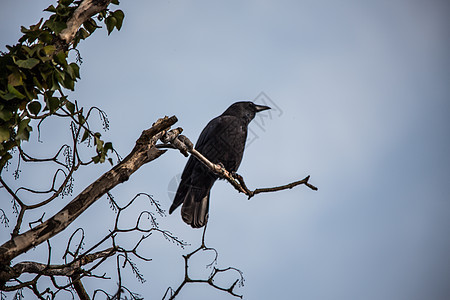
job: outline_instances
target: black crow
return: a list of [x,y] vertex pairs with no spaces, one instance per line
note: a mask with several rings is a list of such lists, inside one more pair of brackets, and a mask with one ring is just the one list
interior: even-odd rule
[[[216,164],[222,164],[229,172],[236,172],[241,162],[245,146],[247,136],[248,126],[251,120],[254,119],[256,113],[271,108],[267,106],[259,105],[247,101],[233,103],[224,113],[210,121],[201,133],[195,147],[195,149],[205,156],[207,159]],[[173,203],[170,208],[169,213],[171,214],[179,205],[183,204],[181,210],[182,219],[194,228],[199,228],[204,226],[208,219],[208,215],[210,191],[214,183],[219,178],[199,161],[195,157],[191,156],[188,160],[181,177],[181,181],[178,187]]]

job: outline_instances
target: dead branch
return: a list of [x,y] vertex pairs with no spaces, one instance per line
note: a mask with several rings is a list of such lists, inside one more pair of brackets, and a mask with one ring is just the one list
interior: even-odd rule
[[279,191],[292,188],[302,184],[313,190],[318,190],[318,188],[309,183],[310,175],[301,180],[284,185],[267,188],[259,188],[252,191],[246,185],[242,176],[236,173],[229,172],[220,164],[216,164],[211,162],[193,147],[193,143],[185,136],[181,135],[182,129],[180,128],[176,128],[165,133],[161,138],[161,140],[164,144],[158,144],[156,148],[175,148],[185,155],[189,153],[194,156],[213,172],[220,177],[227,180],[238,192],[241,192],[247,195],[249,199],[256,195],[255,194]]
[[318,188],[308,182],[310,177],[309,175],[303,179],[298,181],[293,182],[285,185],[268,188],[258,188],[253,191],[249,190],[246,185],[242,176],[236,173],[235,175],[236,179],[239,183],[239,185],[247,192],[245,192],[249,199],[255,195],[261,193],[273,192],[287,189],[291,189],[296,186],[303,184],[313,190],[318,190]]
[[[156,213],[161,216],[165,215],[158,201],[150,195],[143,193],[139,193],[124,205],[119,205],[110,194],[110,201],[116,216],[113,226],[109,232],[85,250],[83,248],[85,236],[83,227],[76,229],[69,238],[63,258],[65,263],[60,265],[50,264],[52,252],[49,239],[46,241],[49,247],[47,264],[34,262],[26,262],[18,263],[14,267],[4,266],[0,271],[0,288],[4,291],[13,291],[28,287],[40,299],[45,299],[41,296],[46,293],[57,293],[64,291],[72,294],[77,293],[80,299],[89,299],[89,295],[85,291],[83,284],[81,280],[85,278],[112,279],[105,274],[97,275],[93,272],[107,260],[116,255],[116,266],[118,285],[116,292],[111,295],[103,290],[95,290],[93,299],[97,293],[104,293],[110,299],[119,299],[125,290],[133,299],[140,299],[124,285],[122,273],[127,265],[140,282],[146,282],[137,265],[132,259],[134,257],[142,261],[151,261],[151,259],[144,256],[141,244],[155,233],[160,234],[167,240],[184,249],[187,244],[169,231],[160,229],[154,212],[146,210],[141,211],[137,217],[134,226],[120,226],[123,213],[131,208],[138,198],[147,198],[149,206],[153,206]],[[116,238],[122,234],[134,233],[142,233],[141,237],[137,242],[133,242],[134,246],[126,248],[118,244]],[[40,278],[49,277],[55,289],[48,288],[41,292],[39,288]],[[22,282],[19,277],[24,273],[36,274],[32,280]],[[57,275],[71,279],[68,283],[60,285],[54,280]],[[105,243],[111,244],[107,250],[97,251],[100,247],[104,248]],[[128,220],[130,215],[126,215]]]
[[[229,267],[222,269],[217,268],[214,266],[217,262],[218,253],[215,248],[207,247],[205,243],[205,235],[207,226],[204,227],[201,245],[196,249],[189,253],[183,256],[184,260],[184,279],[176,289],[169,287],[164,294],[163,299],[166,299],[167,296],[169,300],[174,300],[181,291],[186,284],[193,283],[200,283],[207,284],[216,289],[222,291],[226,292],[235,297],[242,298],[244,297],[236,293],[235,290],[237,283],[239,287],[243,286],[245,280],[243,276],[243,272],[238,269],[233,267]],[[189,261],[191,257],[200,252],[204,252],[206,251],[212,251],[215,253],[215,257],[211,263],[206,266],[208,267],[212,267],[212,270],[210,274],[207,279],[194,279],[190,277],[189,272]],[[223,273],[229,271],[234,271],[239,274],[239,278],[237,279],[227,288],[216,284],[214,280],[218,274]]]
[[175,116],[159,119],[151,128],[144,130],[136,142],[134,149],[121,162],[90,185],[69,203],[59,212],[41,224],[30,230],[14,237],[10,240],[0,246],[0,264],[9,265],[9,262],[15,257],[42,243],[65,229],[71,223],[84,211],[97,200],[118,184],[128,180],[129,177],[143,165],[157,158],[163,154],[166,150],[160,150],[154,147],[157,141],[177,120]]
[[[115,295],[110,297],[120,297],[123,291],[127,291],[132,295],[133,293],[121,285],[121,269],[128,265],[139,280],[143,282],[143,278],[136,266],[131,260],[129,253],[144,261],[150,260],[139,254],[137,250],[142,241],[147,238],[154,232],[159,232],[166,238],[182,247],[186,244],[167,231],[159,229],[152,212],[145,211],[140,213],[134,227],[126,228],[118,228],[118,221],[122,211],[128,208],[140,193],[126,205],[121,207],[111,199],[112,207],[117,214],[115,224],[112,231],[84,253],[80,252],[84,234],[81,230],[81,239],[73,252],[68,250],[73,237],[77,231],[70,237],[65,256],[70,255],[72,260],[61,265],[50,265],[50,255],[47,264],[35,262],[21,262],[10,268],[9,264],[12,259],[45,241],[62,231],[93,203],[117,185],[127,180],[138,169],[143,165],[157,158],[165,152],[162,148],[175,148],[185,155],[192,154],[217,175],[227,180],[237,190],[247,195],[249,199],[257,194],[265,192],[273,192],[291,188],[303,184],[316,191],[318,189],[309,183],[309,177],[282,186],[249,190],[242,176],[228,171],[220,163],[214,164],[196,150],[190,140],[181,134],[183,128],[178,128],[168,131],[178,119],[174,116],[160,119],[149,129],[142,132],[130,154],[114,167],[89,186],[69,203],[59,212],[45,221],[40,218],[40,224],[21,234],[12,235],[12,239],[0,246],[0,282],[4,291],[17,290],[23,287],[31,288],[38,297],[42,298],[47,291],[40,293],[37,286],[38,279],[43,276],[47,276],[51,278],[57,290],[67,290],[72,285],[81,299],[89,299],[81,281],[85,277],[96,277],[92,272],[107,259],[116,255],[119,287]],[[201,246],[185,256],[185,280],[176,290],[168,289],[170,299],[174,298],[187,283],[204,283],[237,297],[242,297],[234,292],[237,282],[240,286],[243,282],[242,272],[234,268],[219,269],[214,267],[208,279],[191,279],[188,274],[188,262],[191,256],[201,251],[214,251],[216,256],[210,267],[217,261],[217,253],[215,249],[206,247],[203,236]],[[132,232],[140,232],[144,234],[132,249],[122,248],[116,244],[115,235],[123,233]],[[215,275],[231,270],[237,271],[242,276],[227,288],[214,284]],[[53,276],[66,276],[72,280],[67,284],[60,286],[54,281]],[[36,274],[33,280],[26,282],[21,282],[18,277],[24,273]],[[108,239],[112,242],[111,248],[103,251],[93,252]],[[150,220],[151,227],[140,227],[142,217]],[[21,211],[35,207],[22,203],[20,199],[16,199],[21,207]],[[147,195],[156,208],[157,213],[164,215],[163,211],[151,197]],[[72,163],[68,165],[69,172],[81,163]],[[92,266],[83,271],[82,266],[95,261]],[[7,282],[14,281],[19,284],[12,286],[3,285]],[[17,192],[10,190],[10,194],[17,197]],[[75,150],[72,156],[74,162],[77,154]],[[165,144],[155,145],[159,139]],[[0,181],[6,188],[7,186],[0,176]],[[74,137],[74,142],[77,142],[78,132]],[[51,191],[56,190],[53,183]],[[105,279],[105,275],[97,277]],[[52,160],[56,160],[56,155]]]
[[90,298],[83,285],[81,281],[80,276],[77,272],[76,274],[71,275],[70,277],[72,281],[72,284],[79,297],[80,300],[90,300]]
[[78,273],[81,267],[85,265],[93,262],[99,259],[104,258],[110,257],[116,253],[117,249],[112,247],[95,253],[88,254],[84,256],[80,259],[67,264],[59,265],[50,265],[31,261],[27,261],[18,263],[12,267],[7,267],[9,271],[5,272],[1,272],[0,280],[5,282],[13,278],[17,278],[24,273],[38,274],[44,276],[68,276],[70,277]]

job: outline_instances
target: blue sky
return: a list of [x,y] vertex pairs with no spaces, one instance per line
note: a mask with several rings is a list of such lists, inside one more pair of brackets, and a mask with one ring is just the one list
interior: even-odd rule
[[[176,115],[185,134],[194,141],[207,122],[238,100],[253,100],[263,91],[279,109],[267,117],[263,125],[250,124],[257,138],[248,147],[239,170],[251,188],[279,185],[311,175],[312,183],[320,187],[317,193],[302,187],[276,193],[258,195],[249,201],[224,182],[215,183],[212,193],[207,243],[219,251],[218,267],[236,266],[243,271],[246,281],[240,292],[247,299],[309,299],[313,300],[358,299],[410,300],[415,299],[449,299],[450,261],[450,157],[449,121],[450,113],[449,4],[445,1],[323,1],[122,1],[120,8],[126,13],[123,28],[109,36],[101,29],[79,46],[83,60],[80,80],[70,97],[85,106],[99,106],[108,113],[111,129],[104,134],[124,157],[131,149],[140,133],[163,115]],[[192,247],[182,250],[157,238],[144,247],[153,261],[140,266],[148,282],[140,284],[130,277],[130,286],[147,298],[160,299],[167,285],[176,286],[182,278],[182,255],[200,243],[201,232],[184,225],[178,213],[161,220],[162,225],[191,243]],[[116,198],[125,202],[139,192],[151,193],[166,209],[170,206],[173,187],[170,183],[183,169],[186,158],[174,151],[139,170],[128,182],[112,191]],[[2,45],[15,43],[20,35],[19,26],[36,23],[52,1],[3,0],[0,15],[0,34]],[[178,299],[232,299],[228,296],[205,287],[191,286]],[[107,165],[79,171],[74,194],[108,169]],[[29,149],[50,153],[54,134],[64,134],[64,130],[48,126],[43,136],[45,143],[29,142]],[[111,214],[104,199],[86,212],[78,224],[98,224],[98,213]],[[205,273],[202,263],[210,261],[211,255],[205,254],[198,262],[198,273]]]

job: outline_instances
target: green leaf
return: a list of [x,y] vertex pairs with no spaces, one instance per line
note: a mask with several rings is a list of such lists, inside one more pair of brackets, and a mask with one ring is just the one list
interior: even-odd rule
[[49,56],[53,55],[56,50],[56,47],[53,45],[48,45],[43,48],[43,49],[46,55]]
[[97,152],[101,153],[103,149],[104,141],[99,138],[96,136],[95,135],[94,143],[96,146]]
[[65,105],[68,110],[71,114],[74,114],[75,110],[75,106],[72,102],[68,101]]
[[35,25],[31,25],[29,29],[26,28],[22,26],[21,28],[21,32],[25,33],[24,34],[19,40],[21,43],[27,40],[30,43],[34,42],[38,37],[40,35],[41,31],[40,27],[43,20],[43,18],[41,18],[39,22]]
[[23,99],[26,97],[16,89],[10,84],[7,85],[7,86],[9,93],[14,95],[16,98]]
[[29,138],[29,134],[32,130],[32,128],[28,125],[30,121],[30,119],[23,119],[19,124],[17,132],[16,139],[21,140],[28,140]]
[[[16,50],[20,50],[18,51],[23,50],[26,52],[27,56],[28,57],[33,56],[34,52],[32,49],[35,47],[31,46],[33,47],[29,47],[27,46],[23,45],[20,47],[21,48]],[[14,60],[15,62],[15,58],[18,58],[16,57],[14,57]]]
[[45,25],[56,34],[58,35],[59,33],[67,27],[65,22],[62,22],[56,21],[53,19],[49,19],[43,24]]
[[[40,74],[39,74],[44,80],[44,81],[48,80],[49,76],[50,78],[53,72],[53,65],[51,65],[48,61],[47,63],[39,65],[39,70]],[[40,83],[43,85],[44,85],[44,82]]]
[[107,142],[104,144],[104,148],[105,152],[109,150],[113,151],[111,150],[113,150],[113,146],[111,142]]
[[62,66],[66,66],[67,64],[67,56],[65,52],[61,51],[54,56],[55,63],[56,62]]
[[56,111],[59,107],[60,103],[59,99],[55,97],[47,97],[46,100],[47,107],[50,111],[52,113]]
[[37,44],[35,44],[30,47],[28,51],[27,51],[29,55],[27,56],[32,57],[36,54],[34,53],[37,53],[42,50],[44,46],[42,45],[44,44],[39,43]]
[[119,0],[112,0],[111,3],[115,5],[119,5]]
[[100,162],[100,158],[98,154],[97,156],[92,157],[92,159],[94,162],[96,164]]
[[83,125],[86,121],[86,120],[82,114],[79,114],[78,117],[78,121],[80,125]]
[[25,60],[18,60],[15,62],[17,66],[21,67],[19,68],[31,69],[36,66],[39,62],[39,60],[35,58],[29,58]]
[[89,136],[89,132],[86,130],[85,130],[81,140],[81,142],[85,141]]
[[16,70],[8,76],[8,83],[13,86],[16,86],[23,85],[22,77],[18,71]]
[[110,15],[105,19],[105,23],[107,27],[108,35],[110,34],[116,25],[117,24],[117,20],[114,16]]
[[30,31],[35,31],[40,29],[43,19],[42,17],[39,22],[37,24],[33,25],[30,26]]
[[[58,84],[53,81],[55,81],[53,76],[49,76],[47,79],[46,83],[47,87],[50,91],[53,91],[58,90],[59,86]],[[51,75],[53,75],[52,73]]]
[[[59,4],[56,8],[56,14],[61,17],[67,17],[71,14],[72,10],[73,9],[69,8],[62,3],[61,0],[59,2]],[[65,0],[62,0],[63,1]]]
[[15,98],[17,97],[12,93],[9,93],[11,92],[5,93],[0,91],[0,97],[7,101],[11,100]]
[[56,12],[56,7],[55,9],[54,5],[50,5],[50,6],[43,10],[45,11],[52,12]]
[[36,101],[33,101],[28,104],[28,109],[32,114],[37,115],[40,111],[41,110],[41,106],[40,102]]
[[47,31],[42,31],[40,35],[38,37],[39,40],[44,43],[51,43],[53,39],[53,36]]
[[116,26],[116,27],[119,31],[121,29],[124,17],[124,14],[122,10],[117,10],[113,13],[114,19],[115,17],[117,21]]
[[0,128],[0,142],[2,142],[6,141],[10,139],[10,132],[8,128],[3,126],[1,127]]
[[73,79],[78,78],[80,78],[79,66],[75,63],[73,63],[73,62],[69,64],[69,68],[70,68],[72,72],[75,77],[72,76]]
[[[19,38],[18,42],[22,44],[22,43],[26,41],[28,37],[26,36],[28,35],[24,35],[20,38]],[[21,32],[25,32],[23,31],[27,29],[23,26],[21,26]]]
[[33,83],[38,89],[42,91],[43,89],[42,85],[41,84],[37,78],[35,77],[33,77]]
[[79,34],[81,39],[85,39],[90,36],[90,33],[83,28],[81,28],[78,30],[78,34]]
[[65,5],[63,6],[68,6],[75,0],[60,0],[60,4]]
[[73,79],[74,78],[74,74],[72,69],[69,64],[65,71],[66,75],[70,75],[68,76],[64,76],[67,78]]
[[83,23],[84,28],[91,34],[98,28],[100,28],[100,26],[98,26],[94,19],[91,18],[89,19]]
[[11,111],[3,108],[0,111],[0,119],[4,121],[9,121],[13,115]]
[[27,99],[31,100],[32,99],[37,99],[38,96],[37,95],[36,89],[33,86],[29,85],[25,85],[24,87],[24,91]]
[[61,83],[65,80],[66,74],[63,70],[62,72],[59,68],[56,68],[54,72],[54,74],[56,77],[59,83]]
[[74,91],[74,87],[75,81],[69,76],[65,76],[65,78],[63,80],[63,85],[64,87],[73,91]]

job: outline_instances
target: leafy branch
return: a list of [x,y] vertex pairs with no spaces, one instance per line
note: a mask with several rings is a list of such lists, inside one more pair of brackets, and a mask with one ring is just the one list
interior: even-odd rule
[[[74,90],[75,84],[80,77],[80,66],[75,62],[68,62],[69,52],[76,49],[79,42],[87,38],[99,27],[96,21],[104,21],[109,35],[115,27],[118,31],[122,26],[124,14],[121,10],[111,11],[107,8],[110,3],[118,4],[117,0],[113,1],[109,0],[100,1],[86,0],[81,1],[67,0],[59,0],[56,7],[52,5],[44,10],[51,13],[50,17],[45,21],[41,20],[28,28],[22,27],[23,36],[19,39],[19,43],[13,46],[6,46],[8,52],[0,52],[0,172],[12,157],[11,150],[20,146],[22,141],[28,141],[33,128],[30,121],[34,119],[41,120],[53,115],[71,117],[77,125],[84,126],[86,119],[82,109],[77,108],[76,102],[68,100],[68,95],[64,95],[63,90]],[[96,162],[101,162],[105,160],[106,152],[112,149],[112,145],[103,142],[99,133],[86,130],[86,134],[94,138],[97,146]]]

